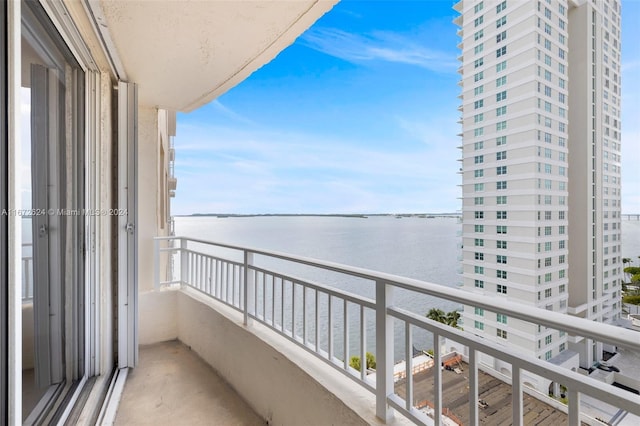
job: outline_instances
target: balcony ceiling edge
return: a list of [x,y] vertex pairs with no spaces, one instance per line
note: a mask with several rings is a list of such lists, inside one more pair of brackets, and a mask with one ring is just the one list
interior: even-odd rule
[[245,79],[253,72],[271,60],[332,7],[339,0],[306,0],[284,1],[280,0],[224,2],[202,1],[123,2],[110,0],[100,0],[99,4],[112,41],[125,70],[129,81],[137,83],[139,87],[139,101],[142,105],[187,112],[203,105],[221,95]]

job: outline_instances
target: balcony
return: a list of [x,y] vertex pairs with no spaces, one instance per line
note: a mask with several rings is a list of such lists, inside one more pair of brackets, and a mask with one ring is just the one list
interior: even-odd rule
[[177,180],[174,176],[170,176],[168,179],[168,183],[169,191],[175,193],[175,192],[177,188]]
[[[334,263],[278,253],[178,237],[164,237],[155,239],[155,290],[141,301],[141,341],[177,339],[192,350],[222,376],[260,416],[270,423],[299,424],[307,422],[343,424],[347,422],[380,424],[394,417],[398,425],[407,422],[422,424],[473,424],[511,420],[516,424],[553,419],[571,424],[600,424],[598,418],[606,420],[624,414],[628,420],[640,415],[640,396],[609,385],[552,362],[546,362],[489,339],[427,319],[422,313],[403,306],[405,298],[436,298],[501,314],[514,318],[640,352],[638,333],[549,311],[421,281]],[[375,370],[362,363],[357,370],[350,361],[353,355],[365,360],[367,351],[376,355]],[[311,280],[311,276],[323,276],[323,281],[350,283],[351,291]],[[548,389],[566,387],[565,403],[549,396]],[[594,399],[607,409],[593,410]],[[439,348],[429,355],[419,347]]]

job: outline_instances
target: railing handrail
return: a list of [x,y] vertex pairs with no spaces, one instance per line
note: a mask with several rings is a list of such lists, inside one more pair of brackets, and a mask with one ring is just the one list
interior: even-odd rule
[[[424,281],[342,264],[272,251],[185,237],[158,237],[154,243],[155,285],[179,283],[187,290],[199,291],[241,312],[244,316],[244,325],[250,325],[255,320],[309,351],[376,395],[376,416],[383,420],[390,420],[394,407],[417,424],[431,424],[429,417],[447,411],[443,404],[443,378],[440,368],[434,368],[433,412],[426,415],[414,406],[413,357],[407,355],[405,370],[406,377],[404,401],[396,391],[393,375],[394,321],[404,322],[404,354],[412,354],[413,347],[412,327],[431,332],[433,349],[441,347],[441,338],[447,338],[468,349],[470,424],[479,424],[478,402],[480,393],[478,387],[479,354],[484,354],[511,365],[512,420],[521,424],[524,414],[524,393],[523,372],[543,380],[532,379],[546,390],[546,381],[568,385],[568,424],[576,425],[589,416],[580,411],[580,395],[584,394],[640,416],[640,400],[629,392],[601,384],[592,378],[583,377],[579,373],[529,355],[523,355],[519,350],[431,320],[422,315],[403,309],[394,303],[394,289],[399,288],[504,314],[532,323],[567,331],[582,337],[608,342],[634,350],[640,350],[640,336],[636,332],[500,298],[493,298]],[[353,293],[337,291],[335,287],[298,278],[255,263],[255,255],[309,266],[369,280],[375,287],[375,299],[370,299]],[[365,357],[367,349],[366,308],[375,314],[375,355],[377,359],[376,379],[372,381],[367,378]],[[159,257],[161,253],[171,253],[179,259],[180,277],[161,282],[159,278]],[[335,340],[334,329],[337,321],[332,313],[332,296],[342,311],[342,342],[342,359],[335,356]],[[326,301],[326,341],[322,344],[319,330],[320,299]],[[232,250],[235,255],[213,253],[193,246],[195,244]],[[350,303],[358,307],[359,320],[347,320],[348,307]],[[361,360],[359,372],[349,366],[351,353],[358,354]],[[357,350],[350,353],[350,329],[356,328]],[[434,366],[442,365],[442,353],[438,349],[434,353]],[[165,248],[160,247],[160,241],[180,241]],[[309,325],[313,323],[314,336],[310,341]],[[307,307],[314,312],[308,321]],[[241,254],[242,260],[230,260]],[[307,290],[312,292],[307,300]]]
[[467,291],[438,284],[348,265],[270,250],[258,249],[188,237],[174,236],[176,237],[155,237],[156,241],[175,240],[186,241],[261,255],[324,269],[374,281],[383,281],[393,286],[453,301],[465,305],[478,307],[490,311],[505,314],[529,322],[564,331],[580,336],[588,336],[632,350],[640,350],[640,333],[622,328],[532,306],[520,302],[482,295]]

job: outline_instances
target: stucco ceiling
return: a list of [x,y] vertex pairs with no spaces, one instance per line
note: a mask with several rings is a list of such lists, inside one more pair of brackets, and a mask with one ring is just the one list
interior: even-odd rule
[[[212,100],[240,82],[261,66],[272,59],[335,4],[337,0],[168,0],[102,0],[98,2],[104,21],[99,24],[108,32],[128,81],[138,83],[140,104],[180,111],[189,111]],[[91,2],[94,9],[97,3]]]

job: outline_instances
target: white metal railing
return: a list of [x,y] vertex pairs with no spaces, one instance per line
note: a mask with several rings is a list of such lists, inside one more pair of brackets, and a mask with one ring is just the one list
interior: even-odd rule
[[22,246],[22,302],[25,303],[32,301],[33,297],[33,264],[32,243],[23,243]]
[[[512,408],[513,424],[523,424],[523,373],[531,373],[563,385],[568,389],[568,419],[570,425],[576,425],[588,418],[579,408],[582,394],[640,417],[640,396],[612,386],[475,335],[431,320],[394,304],[394,292],[409,291],[507,315],[521,320],[640,352],[640,333],[506,300],[475,294],[462,290],[375,271],[297,256],[182,237],[160,237],[155,239],[155,282],[157,287],[172,285],[188,286],[230,306],[243,314],[245,326],[255,320],[304,348],[376,394],[376,415],[383,419],[390,419],[394,408],[418,424],[442,424],[444,415],[432,418],[413,405],[415,386],[413,375],[412,351],[416,332],[426,331],[431,334],[433,348],[440,348],[440,338],[448,338],[468,348],[469,406],[470,424],[479,424],[478,395],[480,353],[511,364]],[[295,277],[286,271],[302,266],[339,274],[346,280],[358,280],[373,288],[372,297],[366,297],[306,279]],[[431,413],[444,413],[442,369],[433,368],[434,386]],[[399,334],[406,360],[405,383],[394,383],[394,338],[397,351]],[[373,347],[377,362],[375,378],[370,375],[365,362],[367,347]],[[160,259],[175,261],[174,275],[160,280]],[[349,364],[350,355],[360,356],[360,371],[353,369]],[[441,365],[442,355],[441,350],[434,350],[434,365]]]

